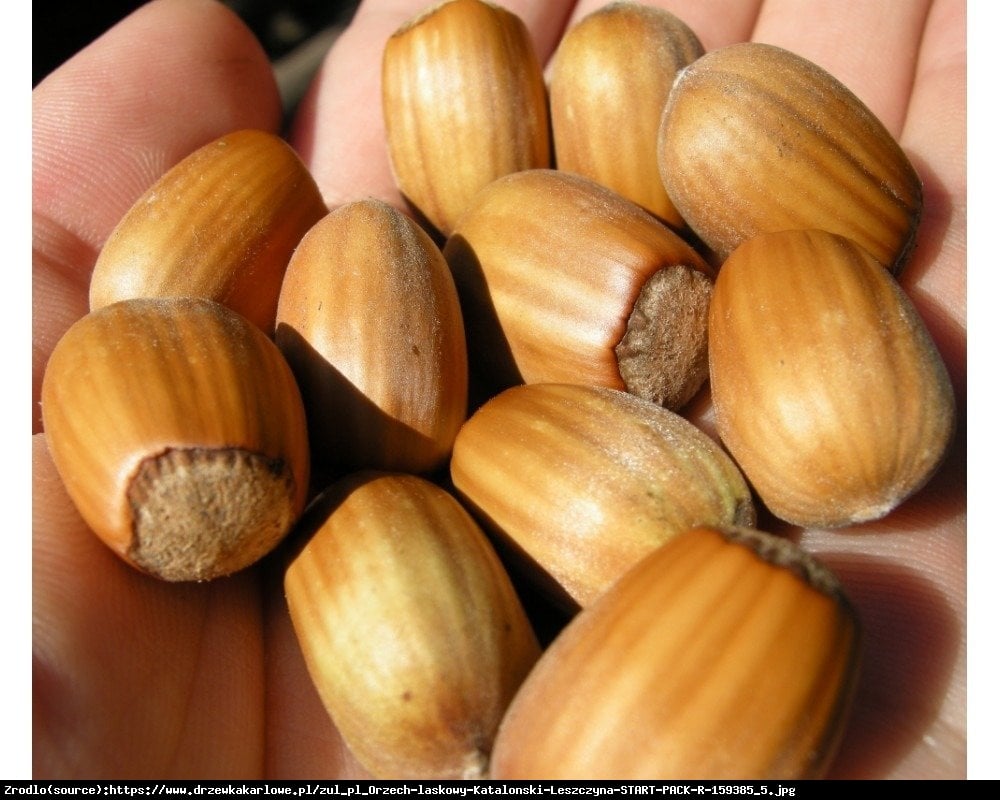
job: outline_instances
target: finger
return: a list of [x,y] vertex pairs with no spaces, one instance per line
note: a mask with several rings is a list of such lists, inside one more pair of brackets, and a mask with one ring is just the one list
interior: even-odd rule
[[924,184],[925,208],[914,258],[900,278],[920,310],[945,358],[962,407],[965,399],[967,337],[966,280],[967,250],[966,159],[966,3],[951,0],[937,1],[932,8],[924,34],[910,103],[901,142],[915,162]]
[[257,587],[249,574],[207,584],[168,584],[143,575],[120,560],[86,527],[65,491],[46,448],[44,434],[33,436],[33,557],[32,568],[33,672],[33,776],[37,778],[198,778],[260,775],[263,761],[263,653]]
[[966,185],[966,149],[965,144],[967,93],[966,4],[960,0],[936,0],[931,8],[922,39],[905,127],[902,134],[903,141],[933,164],[941,183],[952,193],[964,198]]
[[906,115],[921,36],[928,12],[929,0],[872,0],[862,3],[845,4],[839,0],[765,0],[753,32],[753,39],[789,49],[821,66],[849,88],[867,105],[895,136],[899,135]]
[[97,253],[110,231],[137,197],[168,168],[201,145],[232,130],[246,126],[275,130],[280,120],[280,100],[269,62],[259,44],[235,14],[214,0],[153,0],[51,74],[33,91],[33,411],[33,431],[39,428],[37,405],[40,378],[54,343],[70,324],[87,310],[86,287]]
[[[381,60],[386,39],[402,24],[427,7],[426,0],[397,0],[393,2],[373,2],[369,0],[360,6],[353,20],[332,48],[304,99],[290,133],[291,142],[301,154],[314,175],[329,207],[367,197],[374,197],[406,209],[393,179],[386,145],[381,100]],[[509,0],[503,4],[523,19],[531,32],[540,60],[544,63],[556,45],[572,4],[567,0],[539,3],[528,0]]]
[[224,5],[208,0],[153,0],[77,55],[39,85],[33,94],[33,206],[51,222],[70,231],[91,247],[98,247],[119,218],[151,181],[201,143],[240,126],[275,128],[281,110],[267,58],[247,28]]

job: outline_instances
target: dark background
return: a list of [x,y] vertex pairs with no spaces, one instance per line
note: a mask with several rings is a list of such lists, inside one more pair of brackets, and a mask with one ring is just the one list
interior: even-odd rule
[[[144,3],[137,0],[109,0],[105,2],[89,3],[84,0],[34,0],[32,14],[33,86],[71,56]],[[357,0],[224,0],[224,4],[239,14],[253,31],[274,61],[292,57],[299,48],[306,48],[309,42],[334,27],[343,25],[349,20],[357,5]]]

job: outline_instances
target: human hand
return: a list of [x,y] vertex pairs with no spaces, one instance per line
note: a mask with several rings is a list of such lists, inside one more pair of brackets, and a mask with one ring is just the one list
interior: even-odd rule
[[[38,389],[48,354],[63,331],[86,311],[89,274],[104,239],[134,200],[173,163],[215,137],[239,128],[279,129],[280,105],[270,66],[253,37],[226,8],[212,0],[154,0],[40,84],[33,97],[33,359],[33,635],[34,773],[36,777],[127,778],[249,778],[364,777],[318,701],[293,637],[274,561],[208,584],[170,585],[140,574],[120,561],[89,531],[72,506],[48,457],[38,411]],[[766,0],[762,2],[660,0],[694,29],[707,49],[751,38],[783,46],[819,63],[860,96],[899,140],[925,182],[925,212],[914,257],[901,276],[943,354],[958,396],[959,430],[950,456],[928,486],[885,520],[838,532],[792,530],[765,518],[762,527],[793,536],[837,572],[861,614],[866,646],[854,712],[830,778],[953,778],[965,775],[965,381],[966,315],[965,4],[957,0],[882,0],[845,7],[835,0]],[[382,44],[392,30],[427,4],[425,0],[367,1],[337,42],[295,120],[289,137],[312,171],[330,207],[370,195],[404,207],[394,185],[385,149],[378,84]],[[506,0],[528,25],[543,61],[552,53],[565,26],[604,2]],[[711,427],[710,407],[692,408],[700,424]]]

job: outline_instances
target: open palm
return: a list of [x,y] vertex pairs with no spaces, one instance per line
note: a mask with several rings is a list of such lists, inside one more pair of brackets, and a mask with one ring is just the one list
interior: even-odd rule
[[[169,585],[132,571],[90,533],[68,499],[49,459],[38,411],[38,391],[48,355],[65,328],[87,311],[87,284],[97,253],[113,226],[137,197],[170,166],[205,142],[239,128],[279,129],[281,110],[271,67],[257,42],[233,13],[213,0],[153,0],[38,85],[33,97],[33,396],[34,492],[33,631],[34,773],[36,777],[127,778],[249,778],[364,777],[320,705],[291,632],[280,584],[280,555],[236,576],[200,585]],[[708,50],[747,38],[781,45],[814,60],[852,88],[898,138],[924,180],[926,209],[915,256],[902,278],[944,355],[959,399],[959,433],[948,461],[925,489],[887,519],[844,532],[788,531],[837,571],[861,613],[867,640],[856,707],[832,778],[950,778],[965,776],[965,640],[966,78],[965,3],[960,0],[878,0],[846,6],[838,0],[659,0],[693,28]],[[402,206],[389,169],[378,95],[382,45],[391,31],[427,4],[425,0],[367,0],[333,48],[291,128],[290,139],[312,171],[330,207],[371,195]],[[551,55],[565,27],[603,2],[505,0],[527,22],[543,60]],[[710,409],[701,409],[703,424],[710,424]]]

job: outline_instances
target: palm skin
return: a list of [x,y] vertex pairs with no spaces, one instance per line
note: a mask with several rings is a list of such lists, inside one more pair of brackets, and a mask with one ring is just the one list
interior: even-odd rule
[[[88,531],[62,488],[47,452],[36,401],[47,357],[62,332],[87,310],[87,282],[99,248],[119,217],[163,171],[198,146],[237,127],[279,129],[281,106],[269,63],[253,36],[229,10],[213,0],[154,0],[42,81],[33,95],[33,774],[37,777],[126,778],[247,778],[364,777],[319,703],[294,640],[280,586],[280,555],[236,576],[202,585],[167,585],[129,569]],[[956,778],[966,774],[966,582],[965,421],[966,306],[965,5],[961,0],[879,0],[845,7],[839,0],[759,0],[755,2],[659,0],[696,30],[707,50],[747,38],[784,46],[818,62],[860,96],[898,138],[925,181],[926,209],[916,253],[902,277],[945,358],[959,399],[959,431],[947,462],[924,490],[884,520],[841,532],[779,530],[793,536],[837,571],[861,613],[867,639],[856,706],[831,778]],[[318,181],[329,206],[370,195],[402,206],[388,166],[378,95],[378,65],[385,36],[426,4],[424,0],[368,0],[330,52],[288,135]],[[543,57],[550,56],[566,26],[602,2],[507,0],[505,4],[524,18]],[[711,406],[703,402],[697,421],[711,428]]]

